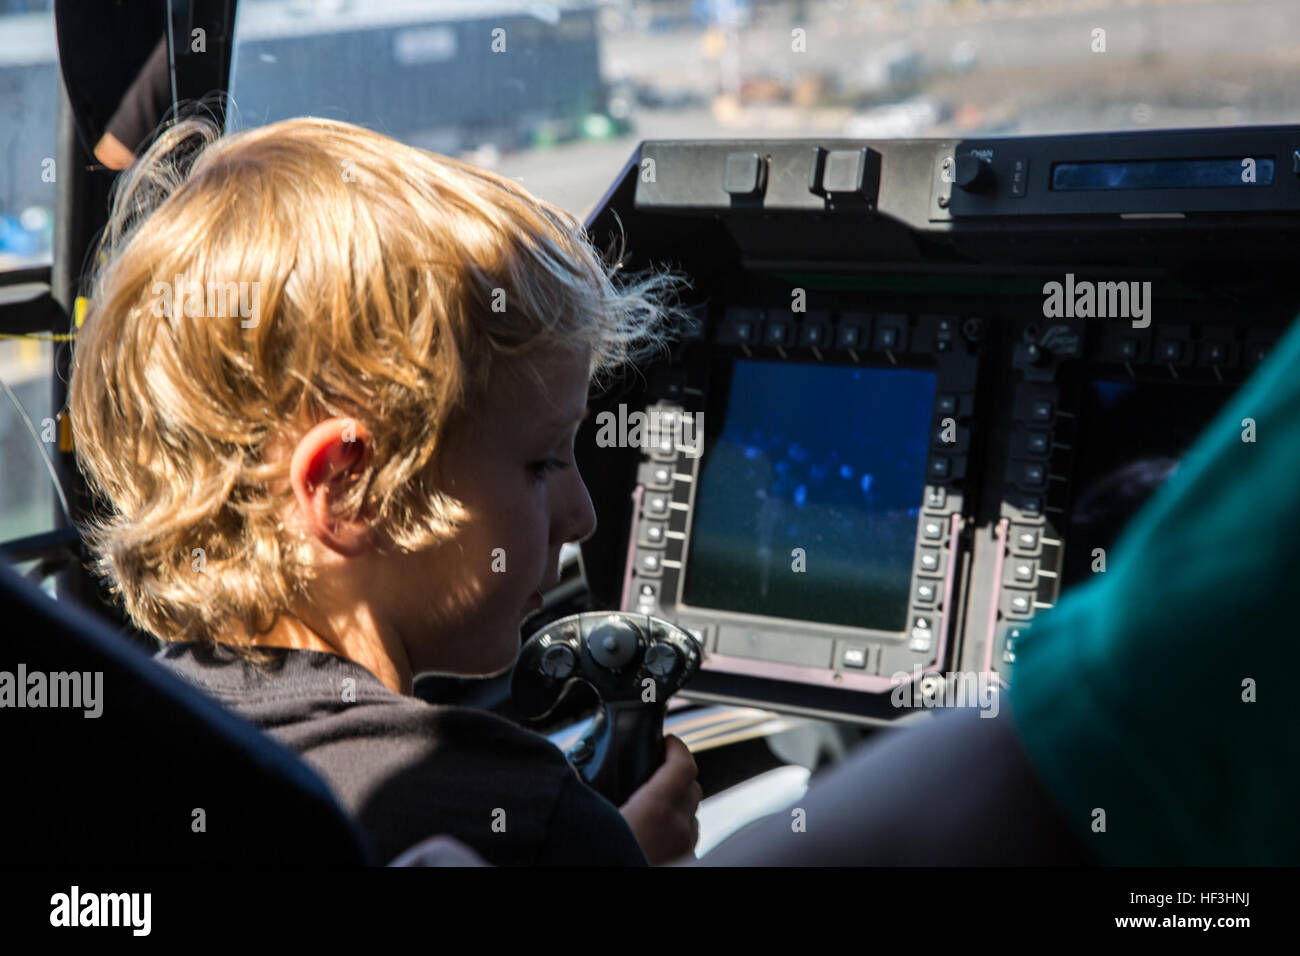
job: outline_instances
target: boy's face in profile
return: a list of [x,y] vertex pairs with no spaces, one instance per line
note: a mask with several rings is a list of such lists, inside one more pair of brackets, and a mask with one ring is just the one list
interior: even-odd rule
[[589,382],[588,353],[552,351],[527,360],[538,375],[498,372],[485,403],[449,433],[440,458],[439,486],[463,505],[469,515],[454,538],[432,550],[382,559],[392,567],[371,565],[368,569],[415,673],[430,671],[461,674],[490,674],[509,668],[518,651],[522,619],[542,605],[539,593],[557,582],[560,549],[566,542],[583,540],[595,532],[596,518],[588,492],[574,462],[572,444],[585,413]]

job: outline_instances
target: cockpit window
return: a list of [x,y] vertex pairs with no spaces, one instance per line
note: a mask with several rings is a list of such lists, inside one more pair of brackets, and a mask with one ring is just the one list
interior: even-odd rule
[[52,0],[0,0],[0,272],[46,264],[51,261],[56,173],[55,158],[55,120],[59,78]]
[[582,0],[548,3],[482,0],[392,0],[381,5],[334,0],[241,0],[236,27],[232,84],[236,126],[250,126],[308,113],[364,124],[419,146],[462,157],[513,177],[539,196],[583,216],[595,206],[640,139],[827,136],[857,138],[959,137],[1283,123],[1296,120],[1289,94],[1300,77],[1300,54],[1290,39],[1300,32],[1300,6],[1286,0],[650,0]]

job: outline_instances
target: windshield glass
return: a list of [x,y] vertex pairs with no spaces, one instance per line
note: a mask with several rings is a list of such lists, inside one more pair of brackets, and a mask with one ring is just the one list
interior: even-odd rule
[[236,128],[308,113],[352,121],[507,174],[540,196],[583,216],[595,206],[641,139],[779,137],[889,138],[1023,134],[1279,123],[1296,120],[1289,93],[1300,79],[1300,5],[1291,0],[607,0],[603,2],[536,3],[477,0],[393,0],[382,5],[324,0],[242,0],[236,28],[232,85]]
[[53,228],[54,195],[57,172],[54,158],[56,105],[58,98],[58,68],[52,0],[0,0],[0,271],[50,263]]

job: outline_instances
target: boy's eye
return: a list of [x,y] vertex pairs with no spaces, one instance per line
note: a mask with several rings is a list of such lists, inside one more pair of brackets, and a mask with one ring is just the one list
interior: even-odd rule
[[528,466],[530,472],[535,478],[539,480],[543,478],[548,474],[555,471],[559,471],[569,467],[569,463],[554,457],[550,457],[545,459],[530,463]]

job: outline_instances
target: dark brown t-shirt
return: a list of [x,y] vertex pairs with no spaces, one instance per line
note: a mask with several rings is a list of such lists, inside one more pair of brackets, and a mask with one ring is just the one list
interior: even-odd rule
[[625,820],[612,804],[586,785],[553,743],[497,715],[461,707],[437,706],[392,692],[369,671],[344,657],[312,651],[273,648],[275,659],[266,669],[256,668],[224,648],[182,642],[165,647],[157,658],[203,691],[298,753],[324,777],[342,803],[357,819],[379,862],[387,862],[423,839],[442,834],[454,836],[496,865],[646,865],[646,859]]

